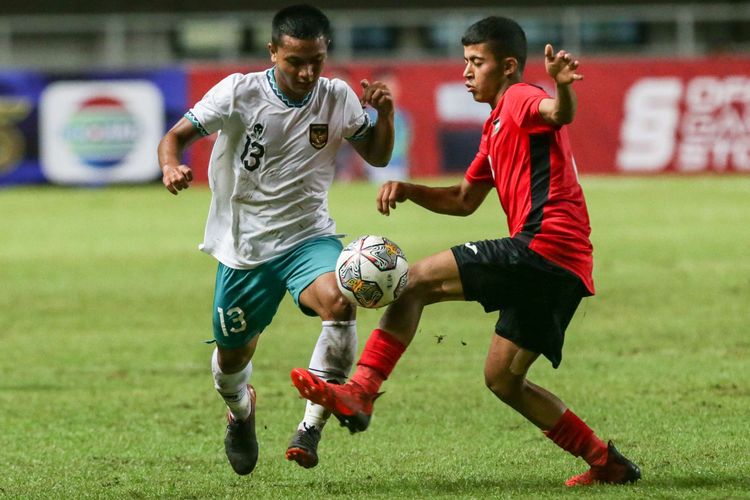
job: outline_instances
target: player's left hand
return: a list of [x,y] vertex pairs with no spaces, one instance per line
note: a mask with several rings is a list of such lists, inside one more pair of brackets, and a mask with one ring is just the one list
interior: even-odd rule
[[567,51],[561,50],[555,53],[551,44],[545,45],[545,65],[547,73],[553,78],[558,85],[567,85],[571,84],[575,81],[583,79],[583,75],[578,73],[579,61],[575,59]]
[[378,111],[379,114],[384,113],[392,113],[394,109],[393,99],[389,88],[384,83],[377,81],[371,83],[365,79],[360,82],[363,89],[363,93],[360,99],[361,104],[364,106],[368,104]]

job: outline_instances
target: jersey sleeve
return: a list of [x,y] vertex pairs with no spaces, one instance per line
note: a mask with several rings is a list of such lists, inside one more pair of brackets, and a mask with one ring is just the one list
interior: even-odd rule
[[209,135],[221,129],[228,118],[234,112],[234,107],[237,83],[239,78],[243,75],[236,73],[225,78],[208,91],[201,100],[196,103],[184,116],[193,123],[193,124],[203,136]]
[[488,126],[492,127],[490,121],[484,125],[479,150],[474,159],[466,171],[465,178],[469,183],[478,183],[483,182],[494,183],[494,176],[492,171],[492,167],[489,156],[488,141]]
[[343,136],[347,139],[355,141],[364,139],[369,133],[373,125],[373,121],[362,106],[357,96],[351,87],[340,80],[335,80],[336,85],[343,87],[344,97]]
[[510,87],[507,92],[505,106],[509,114],[515,123],[521,128],[526,130],[530,133],[539,133],[546,132],[557,129],[554,125],[546,122],[539,112],[539,106],[541,101],[550,97],[545,91],[538,87],[526,84],[517,84]]

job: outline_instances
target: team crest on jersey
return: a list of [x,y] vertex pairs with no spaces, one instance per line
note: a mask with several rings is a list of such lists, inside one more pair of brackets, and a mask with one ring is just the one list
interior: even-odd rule
[[493,128],[492,135],[494,135],[499,131],[500,127],[500,118],[496,119],[492,122]]
[[316,149],[321,149],[327,145],[328,139],[328,124],[311,124],[309,128],[309,136],[310,144]]

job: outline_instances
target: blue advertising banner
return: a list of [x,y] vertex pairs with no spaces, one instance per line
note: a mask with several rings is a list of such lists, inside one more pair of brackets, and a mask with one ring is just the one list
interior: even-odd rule
[[46,84],[42,75],[29,72],[13,71],[2,71],[0,75],[0,184],[40,183],[45,181],[40,169],[38,149],[38,126],[37,105],[40,95]]
[[52,182],[61,184],[84,185],[148,182],[160,176],[156,155],[156,146],[163,133],[182,116],[186,108],[186,77],[183,68],[165,68],[155,70],[133,71],[107,71],[47,74],[29,71],[0,71],[0,185]]

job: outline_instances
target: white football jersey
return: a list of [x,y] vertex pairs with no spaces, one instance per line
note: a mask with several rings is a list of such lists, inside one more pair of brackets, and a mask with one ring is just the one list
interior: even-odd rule
[[335,171],[334,159],[343,139],[360,140],[370,132],[371,122],[354,91],[344,81],[320,77],[312,91],[300,102],[292,102],[278,89],[272,68],[262,72],[230,75],[216,85],[185,115],[204,136],[219,131],[209,162],[209,183],[213,194],[201,249],[229,267],[239,269],[252,268],[279,255],[299,243],[313,237],[335,234],[335,223],[329,214],[327,196]]

